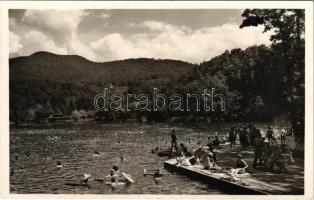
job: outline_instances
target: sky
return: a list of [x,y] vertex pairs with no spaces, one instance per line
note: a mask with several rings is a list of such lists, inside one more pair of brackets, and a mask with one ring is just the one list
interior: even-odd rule
[[138,10],[134,9],[106,10],[102,9],[88,10],[25,10],[9,10],[9,26],[10,34],[9,49],[10,57],[25,56],[30,55],[38,51],[48,51],[56,54],[69,55],[79,55],[93,61],[99,62],[144,57],[148,58],[171,59],[181,60],[193,63],[199,63],[210,59],[228,50],[236,48],[244,49],[253,45],[270,45],[269,33],[263,33],[263,26],[239,28],[242,20],[241,14],[243,10],[227,9],[183,9],[166,9],[160,10],[146,9]]

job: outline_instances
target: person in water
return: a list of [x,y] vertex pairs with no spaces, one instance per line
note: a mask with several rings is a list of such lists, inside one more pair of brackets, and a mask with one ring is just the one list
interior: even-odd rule
[[160,180],[161,182],[163,174],[160,173],[160,170],[159,170],[155,171],[155,172],[153,176],[153,181],[154,179],[155,183],[159,183]]
[[87,184],[90,176],[92,175],[88,174],[85,174],[84,173],[83,178],[80,182],[82,183],[80,184]]
[[172,130],[171,137],[171,151],[174,147],[176,152],[178,150],[177,145],[177,137],[175,133],[175,130]]
[[45,166],[41,166],[41,171],[43,175],[46,171]]
[[57,161],[56,164],[56,165],[58,168],[62,168],[62,164],[61,161]]
[[10,170],[10,176],[13,176],[15,172],[15,170],[16,169],[12,168]]
[[94,155],[99,156],[101,155],[99,151],[95,150],[94,151]]
[[117,177],[112,177],[111,179],[111,183],[118,183],[118,181]]
[[17,161],[18,159],[18,154],[16,153],[14,153],[15,160]]
[[114,177],[118,177],[119,175],[113,170],[111,170],[109,175],[105,176],[108,177],[112,177],[110,178]]
[[114,165],[111,170],[109,175],[105,176],[107,177],[111,177],[111,178],[115,177],[116,178],[120,177],[120,172],[118,166]]
[[114,165],[112,168],[113,171],[118,174],[119,173],[120,173],[118,166]]
[[191,152],[189,152],[187,147],[185,147],[187,146],[183,144],[185,143],[180,143],[179,147],[180,145],[180,151],[182,151],[185,156],[191,156]]

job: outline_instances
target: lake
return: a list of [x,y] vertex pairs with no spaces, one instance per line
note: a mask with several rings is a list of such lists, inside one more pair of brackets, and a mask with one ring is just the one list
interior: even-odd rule
[[[228,129],[235,124],[225,123],[213,123],[202,128],[196,128],[164,124],[151,124],[124,123],[120,124],[93,124],[56,126],[52,125],[43,127],[31,128],[11,128],[10,133],[10,168],[18,169],[22,166],[25,170],[24,172],[17,170],[14,175],[10,177],[10,189],[11,193],[45,193],[78,194],[82,193],[87,194],[223,194],[220,190],[207,184],[179,175],[169,173],[165,169],[163,179],[156,184],[151,176],[143,176],[143,169],[163,169],[163,161],[168,158],[161,158],[150,152],[155,147],[166,148],[170,148],[170,136],[169,132],[173,129],[177,130],[178,143],[184,142],[192,148],[197,146],[196,141],[198,140],[205,144],[209,135],[214,135],[216,131],[220,134],[227,134]],[[118,165],[121,171],[128,173],[135,179],[135,183],[123,187],[113,188],[101,182],[91,181],[91,187],[76,187],[64,185],[68,182],[79,182],[85,172],[92,175],[95,178],[102,178],[109,174],[113,165]],[[56,161],[61,161],[63,166],[61,169],[56,167]],[[258,124],[258,128],[266,129],[267,124]],[[94,156],[95,150],[100,152],[101,156]],[[47,172],[42,173],[42,165]],[[30,152],[30,156],[26,157],[26,152]],[[43,159],[46,153],[48,159]],[[17,161],[15,156],[18,156]]]

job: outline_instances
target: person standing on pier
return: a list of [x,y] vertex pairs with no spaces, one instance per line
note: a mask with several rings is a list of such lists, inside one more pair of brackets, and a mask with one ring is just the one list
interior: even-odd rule
[[239,136],[241,147],[241,151],[246,150],[247,143],[247,139],[246,132],[243,125],[242,125],[240,129],[239,130]]
[[259,163],[259,165],[264,164],[264,159],[262,155],[263,151],[265,150],[264,147],[264,140],[265,138],[260,136],[256,136],[258,137],[255,139],[256,143],[255,141],[254,151],[254,155],[253,168],[256,168],[257,164],[258,161]]
[[272,126],[269,126],[269,128],[267,132],[267,136],[269,144],[271,144],[272,140],[275,144],[276,143],[276,139],[275,139],[273,130]]
[[230,146],[230,150],[233,150],[232,147],[235,146],[236,141],[236,137],[237,135],[235,129],[235,127],[232,127],[229,132],[229,138]]
[[281,141],[281,145],[286,145],[286,133],[285,129],[281,129],[280,137]]

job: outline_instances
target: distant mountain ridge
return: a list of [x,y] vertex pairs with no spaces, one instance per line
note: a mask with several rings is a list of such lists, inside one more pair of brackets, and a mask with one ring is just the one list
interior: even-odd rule
[[140,58],[121,60],[106,62],[94,62],[86,59],[86,58],[76,55],[59,55],[48,52],[40,51],[28,56],[11,58],[9,61],[10,76],[10,80],[49,80],[59,82],[77,82],[75,81],[92,82],[101,80],[112,81],[125,82],[136,79],[143,79],[165,77],[171,79],[179,77],[191,71],[196,65],[186,62],[176,60],[164,59]]

